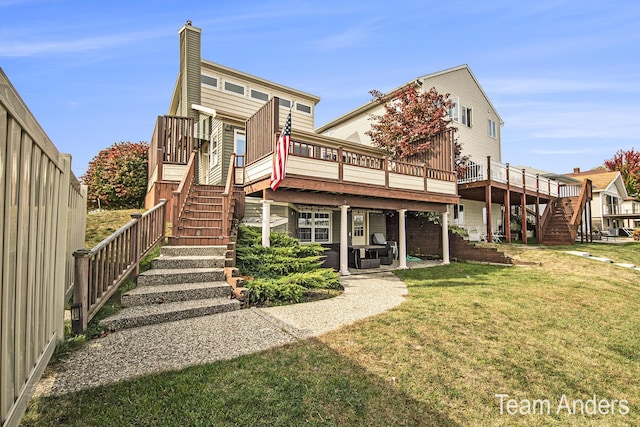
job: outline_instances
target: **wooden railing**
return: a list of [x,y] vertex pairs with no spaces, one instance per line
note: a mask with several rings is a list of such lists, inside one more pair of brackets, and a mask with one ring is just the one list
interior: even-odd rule
[[187,167],[181,180],[177,190],[173,192],[171,223],[172,223],[172,236],[178,236],[179,221],[186,206],[191,189],[194,184],[195,176],[195,165],[196,151],[192,151],[187,164]]
[[83,333],[87,329],[87,324],[118,288],[128,277],[135,279],[139,272],[140,261],[145,256],[156,246],[162,242],[165,236],[165,210],[166,200],[162,199],[158,205],[143,214],[132,214],[132,220],[90,250],[82,249],[73,253],[75,260],[75,279],[72,310],[72,327],[75,333]]
[[471,162],[462,169],[457,182],[461,184],[490,180],[509,185],[515,188],[526,189],[554,197],[559,196],[561,184],[557,181],[534,174],[524,169],[513,168],[508,164],[503,164],[492,160],[489,156],[485,162]]
[[588,201],[592,199],[592,181],[586,178],[582,183],[580,194],[577,206],[574,212],[570,223],[572,234],[572,238],[575,239],[582,214]]
[[172,116],[167,115],[163,116],[158,116],[148,151],[148,176],[150,183],[163,180],[163,164],[186,164],[190,155],[194,148],[193,125],[193,119],[186,117]]
[[[385,156],[375,155],[363,152],[358,152],[353,149],[346,149],[340,146],[336,147],[315,143],[292,140],[289,146],[289,153],[291,156],[308,158],[346,165],[356,166],[369,169],[417,177],[421,177],[453,182],[456,182],[456,176],[452,169],[438,169],[430,167],[425,163],[417,163],[409,161],[392,160]],[[443,148],[439,145],[434,143],[433,149],[436,150]],[[444,144],[446,140],[439,139],[438,144]]]

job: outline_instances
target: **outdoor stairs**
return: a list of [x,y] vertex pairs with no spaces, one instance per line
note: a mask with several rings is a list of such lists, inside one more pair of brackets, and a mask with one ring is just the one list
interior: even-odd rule
[[223,195],[225,188],[221,186],[198,184],[194,184],[190,191],[184,210],[181,214],[173,234],[169,239],[169,245],[177,245],[181,246],[190,245],[204,246],[211,245],[227,245],[230,241],[230,230],[223,230],[223,215],[228,215],[232,219],[234,206],[230,206],[230,212],[224,212]]
[[572,245],[576,236],[572,232],[570,222],[573,215],[577,198],[562,198],[557,201],[552,203],[549,207],[553,209],[548,224],[542,232],[542,243],[549,246],[566,245]]
[[163,246],[159,257],[153,260],[151,269],[140,274],[137,281],[137,287],[122,295],[121,301],[124,308],[118,314],[102,320],[102,324],[111,331],[220,313],[239,309],[241,304],[237,299],[232,299],[233,287],[226,282],[225,269],[227,246]]

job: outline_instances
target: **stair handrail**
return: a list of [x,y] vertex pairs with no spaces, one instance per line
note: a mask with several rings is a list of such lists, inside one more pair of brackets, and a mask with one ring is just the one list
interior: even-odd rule
[[582,183],[581,188],[578,205],[577,209],[574,212],[570,224],[573,228],[579,224],[579,220],[585,207],[587,201],[592,198],[592,183],[590,179],[585,179]]
[[236,154],[232,152],[230,159],[227,175],[226,185],[223,194],[223,205],[222,228],[225,236],[229,236],[231,232],[230,208],[236,181],[235,173],[236,158]]
[[184,173],[177,189],[173,191],[172,206],[172,215],[171,219],[172,227],[172,235],[177,237],[178,233],[179,221],[185,209],[191,189],[193,185],[195,176],[195,160],[197,152],[193,150],[190,156]]
[[136,278],[139,273],[140,260],[145,256],[155,247],[163,242],[165,236],[166,200],[162,198],[158,204],[148,211],[131,215],[131,220],[90,250],[86,249],[76,250],[73,254],[75,259],[72,316],[72,328],[75,333],[84,333],[87,328],[87,324],[118,288],[128,277]]
[[556,198],[548,204],[541,218],[541,222],[540,229],[541,229],[543,234],[545,233],[552,215],[551,213],[555,207],[555,206],[557,202],[557,198]]

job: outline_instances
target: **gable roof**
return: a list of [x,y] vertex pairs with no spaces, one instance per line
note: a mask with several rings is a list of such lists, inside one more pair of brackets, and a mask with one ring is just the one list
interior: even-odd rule
[[[433,78],[445,74],[463,70],[467,70],[473,80],[492,109],[495,113],[501,125],[505,125],[497,111],[486,94],[468,65],[464,64],[459,66],[454,67],[428,74],[418,77],[394,89],[387,92],[387,94],[392,94],[401,89],[409,85],[422,85],[421,81]],[[377,100],[373,100],[351,111],[346,113],[316,129],[316,132],[321,133],[344,121],[361,114],[378,106]]]
[[[618,178],[622,179],[619,171],[594,170],[592,171],[565,174],[568,176],[576,178],[581,180],[588,179],[592,180],[593,191],[603,191],[610,187]],[[625,191],[626,194],[626,188]]]

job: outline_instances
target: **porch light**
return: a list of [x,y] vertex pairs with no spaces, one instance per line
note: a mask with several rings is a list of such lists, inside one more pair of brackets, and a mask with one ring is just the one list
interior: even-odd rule
[[83,332],[82,305],[82,303],[76,303],[71,305],[71,314],[72,328],[73,332],[78,334]]

